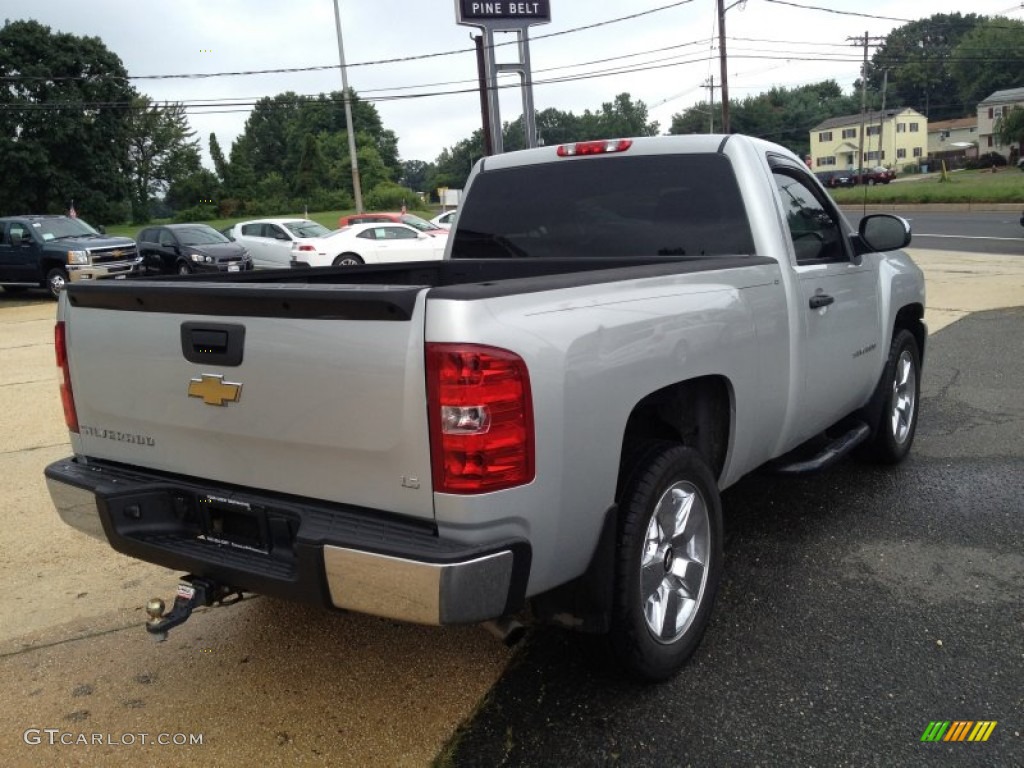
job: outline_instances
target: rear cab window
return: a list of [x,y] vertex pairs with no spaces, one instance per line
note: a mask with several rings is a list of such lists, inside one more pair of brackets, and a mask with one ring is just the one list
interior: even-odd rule
[[665,259],[754,254],[754,243],[739,188],[729,158],[717,153],[582,158],[482,172],[460,211],[451,258],[556,258],[591,257]]

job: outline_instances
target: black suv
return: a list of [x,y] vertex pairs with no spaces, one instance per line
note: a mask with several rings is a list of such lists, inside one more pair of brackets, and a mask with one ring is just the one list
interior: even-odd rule
[[152,227],[142,230],[137,238],[145,270],[162,274],[190,274],[194,272],[213,272],[244,271],[253,269],[252,260],[247,250],[208,225],[199,223],[184,223]]
[[138,253],[135,242],[129,238],[104,235],[80,219],[57,215],[20,215],[0,218],[0,284],[8,293],[35,287],[47,287],[55,298],[67,282],[108,278],[124,278],[138,271]]

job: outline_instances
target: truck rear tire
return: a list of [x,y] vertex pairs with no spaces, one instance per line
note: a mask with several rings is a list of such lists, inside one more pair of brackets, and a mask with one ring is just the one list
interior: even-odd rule
[[66,285],[68,281],[68,274],[66,270],[61,267],[54,267],[47,272],[46,279],[46,286],[54,299],[59,298],[60,292]]
[[658,441],[639,451],[621,494],[615,589],[610,630],[607,639],[611,657],[628,675],[647,681],[663,681],[676,673],[697,648],[708,624],[721,575],[723,555],[722,509],[717,484],[701,455],[691,448]]
[[903,460],[909,451],[915,437],[920,396],[920,352],[914,335],[906,329],[898,329],[893,338],[888,359],[882,376],[879,394],[882,398],[881,413],[872,441],[866,445],[863,453],[866,458],[880,463],[894,464]]

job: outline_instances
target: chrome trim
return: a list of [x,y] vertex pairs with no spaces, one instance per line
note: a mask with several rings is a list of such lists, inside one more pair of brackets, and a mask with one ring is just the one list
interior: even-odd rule
[[436,625],[480,622],[500,616],[504,611],[511,583],[513,556],[509,550],[458,563],[442,564],[424,562],[324,545],[324,566],[332,603],[339,608],[406,621]]
[[67,265],[66,268],[71,282],[76,282],[84,280],[112,278],[118,275],[132,275],[137,271],[138,263],[134,259],[130,261],[83,265]]
[[59,516],[68,525],[88,535],[105,542],[108,540],[101,523],[95,495],[92,491],[46,477],[47,485],[51,498]]

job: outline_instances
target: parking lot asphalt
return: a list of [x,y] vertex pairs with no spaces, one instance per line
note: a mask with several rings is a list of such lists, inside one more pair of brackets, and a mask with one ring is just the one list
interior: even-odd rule
[[[647,764],[782,764],[778,743],[796,743],[795,762],[820,765],[899,763],[885,746],[939,718],[989,718],[1000,721],[989,742],[949,753],[950,763],[971,755],[982,765],[1015,765],[1004,743],[1022,709],[1020,694],[1011,708],[1005,695],[1021,665],[1020,530],[998,516],[1018,509],[1019,484],[1007,486],[1004,475],[1022,475],[1020,453],[991,455],[992,447],[1021,434],[1019,397],[1014,422],[995,414],[1018,370],[983,376],[1000,357],[988,334],[1011,353],[1020,318],[988,325],[965,341],[965,354],[993,353],[984,365],[962,364],[939,380],[941,354],[971,311],[1024,304],[1024,263],[1019,258],[912,251],[928,277],[930,330],[943,329],[927,353],[925,410],[915,453],[896,473],[849,464],[814,478],[784,481],[759,476],[728,492],[730,563],[715,622],[696,659],[675,682],[656,688],[633,688],[592,673],[558,632],[538,632],[514,655],[479,628],[430,629],[256,598],[235,607],[203,611],[158,646],[142,630],[144,600],[172,596],[177,574],[123,557],[59,522],[41,479],[44,465],[70,452],[60,410],[52,348],[53,303],[41,295],[0,297],[0,583],[0,765],[429,765],[461,722],[467,729],[444,749],[439,762],[465,765]],[[108,743],[139,734],[203,734],[201,747]],[[28,729],[57,729],[61,738],[101,735],[106,745],[27,743]],[[928,589],[917,576],[920,570],[951,574]],[[488,699],[483,699],[510,659],[517,661]],[[976,571],[977,599],[961,597]],[[944,745],[933,745],[928,761],[945,756]],[[858,733],[865,744],[844,752]],[[983,514],[966,511],[987,498]],[[991,682],[990,708],[980,707]]]
[[[536,632],[506,672],[477,715],[447,747],[442,766],[763,766],[1024,765],[1024,430],[1024,344],[1024,308],[974,314],[932,335],[927,350],[917,442],[907,462],[893,469],[846,462],[826,472],[796,479],[756,473],[724,493],[727,537],[724,580],[711,626],[694,658],[676,679],[659,686],[636,686],[617,679],[585,663],[572,639],[557,631]],[[996,721],[987,743],[921,742],[931,721]]]

